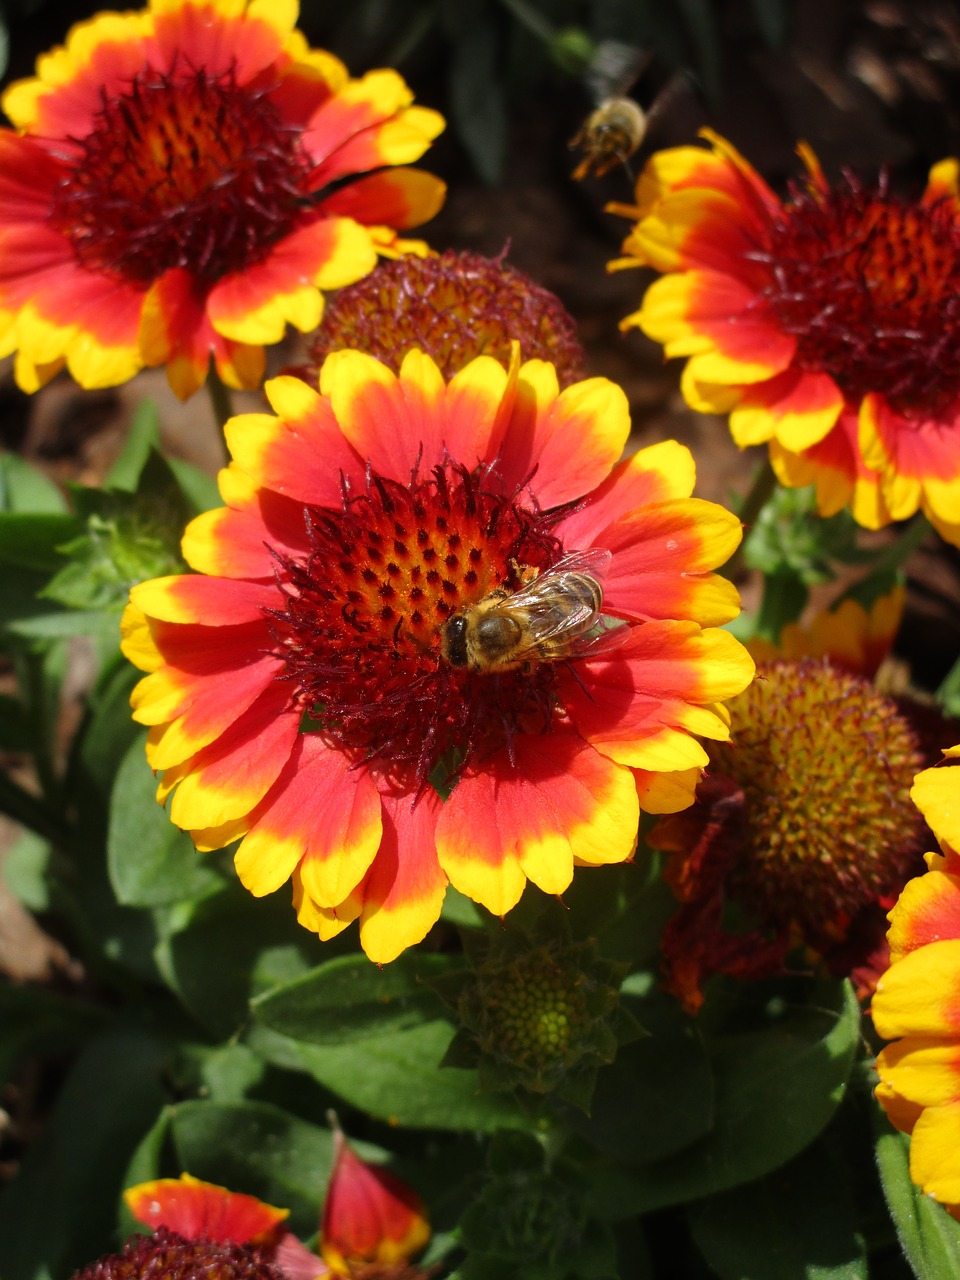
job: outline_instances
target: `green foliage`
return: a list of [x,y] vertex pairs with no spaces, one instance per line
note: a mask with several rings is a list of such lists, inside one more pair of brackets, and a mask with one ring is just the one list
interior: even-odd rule
[[876,1130],[876,1157],[884,1195],[896,1228],[898,1240],[917,1280],[936,1280],[960,1273],[960,1225],[939,1205],[911,1182],[908,1162],[909,1138],[893,1130],[882,1116],[877,1115],[875,1120]]

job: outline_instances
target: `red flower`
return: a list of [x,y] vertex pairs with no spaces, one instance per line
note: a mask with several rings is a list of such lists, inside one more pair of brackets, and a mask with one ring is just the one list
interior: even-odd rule
[[778,478],[788,486],[815,483],[821,512],[831,514],[848,504],[858,522],[873,529],[923,510],[944,537],[960,544],[960,225],[956,160],[935,165],[923,198],[912,203],[893,194],[884,179],[871,188],[852,178],[831,187],[807,146],[797,148],[807,168],[806,182],[782,202],[728,142],[705,130],[712,151],[687,146],[653,155],[638,180],[636,206],[611,206],[637,223],[623,245],[626,256],[611,267],[649,265],[664,273],[622,327],[639,326],[672,356],[689,356],[681,384],[688,403],[697,410],[730,414],[730,429],[740,446],[767,442]]
[[[132,695],[136,719],[151,726],[147,759],[163,776],[158,798],[172,795],[171,819],[208,850],[243,837],[235,862],[242,882],[257,896],[274,891],[292,876],[299,921],[327,939],[359,917],[361,943],[372,960],[386,962],[423,937],[439,916],[447,881],[500,916],[516,904],[529,877],[546,893],[563,893],[577,864],[602,865],[632,856],[640,808],[663,812],[687,805],[706,754],[694,734],[725,739],[729,728],[718,701],[744,688],[754,673],[748,653],[720,624],[736,614],[740,602],[732,585],[711,572],[740,541],[739,520],[713,504],[691,498],[693,463],[685,448],[666,441],[618,463],[630,427],[624,393],[602,378],[559,389],[554,366],[534,360],[508,373],[491,357],[479,357],[446,384],[433,361],[415,350],[396,375],[369,355],[344,350],[327,357],[318,394],[297,378],[276,378],[266,389],[278,416],[241,416],[226,427],[234,462],[220,477],[226,504],[190,524],[182,547],[196,575],[157,579],[134,588],[124,625],[124,652],[148,674]],[[523,615],[531,627],[573,616],[599,631],[622,623],[620,647],[582,655],[554,641],[555,661],[541,659],[550,641],[492,672],[455,660],[445,641],[479,603],[546,575],[570,553],[586,553],[603,583],[599,610],[568,594],[548,609],[538,596]]]
[[395,230],[431,218],[443,196],[443,185],[425,172],[389,168],[418,159],[444,124],[436,112],[411,106],[412,95],[395,71],[379,70],[353,81],[337,58],[309,47],[295,28],[296,7],[257,0],[155,0],[142,12],[105,13],[73,28],[64,46],[39,59],[37,78],[15,83],[2,101],[18,132],[0,131],[0,325],[0,347],[17,353],[17,379],[33,391],[65,364],[84,387],[122,383],[144,365],[166,364],[172,388],[184,398],[203,383],[211,356],[223,381],[234,387],[256,387],[264,373],[264,345],[279,342],[288,323],[308,332],[320,321],[323,291],[355,281],[374,267],[378,253],[413,247],[396,241]]

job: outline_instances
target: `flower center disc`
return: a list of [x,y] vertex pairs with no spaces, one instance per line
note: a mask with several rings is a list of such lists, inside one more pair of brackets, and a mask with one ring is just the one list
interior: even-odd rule
[[899,412],[915,419],[953,402],[960,393],[960,228],[951,201],[909,206],[880,189],[870,192],[851,184],[849,189],[797,196],[774,227],[770,257],[773,281],[766,292],[784,329],[798,338],[797,360],[803,369],[829,372],[849,398],[856,401],[871,392],[881,392]]
[[263,258],[275,242],[289,232],[304,209],[304,181],[312,166],[295,133],[285,126],[265,93],[238,88],[231,71],[212,78],[201,70],[187,76],[147,71],[135,75],[127,93],[104,100],[95,126],[80,143],[80,153],[67,180],[55,194],[50,221],[72,243],[79,262],[94,270],[112,270],[144,288],[169,268],[182,267],[210,282]]
[[509,744],[515,732],[545,732],[553,716],[555,672],[550,663],[491,676],[453,669],[440,658],[441,630],[450,617],[500,587],[519,588],[518,567],[547,568],[559,559],[562,548],[549,529],[559,517],[527,509],[498,486],[493,472],[475,474],[449,461],[437,467],[429,479],[415,479],[407,486],[372,476],[363,495],[344,494],[342,510],[308,507],[305,512],[312,545],[308,558],[278,557],[290,585],[284,587],[285,607],[272,613],[274,635],[306,724],[367,759],[382,758],[411,765],[421,785],[440,764],[447,776],[479,751],[488,752]]

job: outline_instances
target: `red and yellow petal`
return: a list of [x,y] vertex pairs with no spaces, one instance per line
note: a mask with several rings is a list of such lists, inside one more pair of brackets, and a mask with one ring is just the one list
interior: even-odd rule
[[878,1034],[889,1041],[902,1036],[960,1037],[960,938],[949,938],[931,942],[905,954],[892,965],[878,982],[871,1006],[871,1014]]
[[278,416],[259,414],[240,415],[227,422],[225,429],[227,444],[238,468],[258,485],[298,503],[338,508],[343,500],[342,481],[363,483],[364,461],[348,442],[329,403],[305,382],[295,377],[285,376],[270,380],[265,387],[266,394]]
[[358,1158],[337,1128],[334,1135],[335,1150],[333,1167],[324,1203],[320,1245],[323,1258],[338,1274],[347,1275],[369,1263],[389,1268],[410,1258],[426,1244],[430,1234],[430,1226],[422,1201],[407,1185],[386,1170],[376,1168]]
[[166,271],[145,293],[140,320],[139,340],[144,363],[150,366],[166,365],[169,384],[176,395],[184,401],[204,384],[212,357],[219,375],[226,385],[238,389],[252,389],[259,386],[265,365],[265,355],[261,346],[236,342],[216,332],[208,315],[206,287],[199,284],[191,272],[179,268]]
[[175,825],[187,830],[203,830],[242,818],[250,814],[277,780],[297,740],[301,713],[286,707],[288,692],[283,685],[274,684],[224,731],[218,739],[186,763],[171,802],[170,816]]
[[433,218],[442,206],[447,184],[427,171],[413,168],[398,168],[365,175],[347,184],[322,200],[323,215],[350,218],[365,226],[376,227],[381,224],[387,228],[404,229],[418,226]]
[[[131,696],[133,718],[140,723],[156,727],[148,742],[147,759],[153,771],[162,771],[183,763],[218,739],[266,692],[283,669],[280,660],[268,655],[239,668],[223,662],[208,672],[180,671],[170,665],[148,676],[137,685]],[[209,657],[209,650],[200,649],[198,654]],[[248,647],[247,653],[258,653],[256,648]]]
[[688,448],[672,440],[665,440],[640,450],[618,464],[607,478],[591,492],[575,510],[558,524],[557,532],[567,548],[585,548],[592,545],[600,532],[628,513],[642,507],[677,499],[686,499],[692,494],[695,482],[695,463]]
[[367,230],[350,218],[317,216],[312,222],[293,231],[274,246],[266,258],[219,280],[210,291],[206,310],[213,328],[224,337],[248,345],[273,344],[283,337],[287,323],[306,333],[319,326],[323,307],[320,291],[338,288],[358,280],[374,268],[378,257]]
[[531,487],[541,508],[556,507],[596,488],[607,477],[621,455],[630,431],[629,405],[622,389],[605,378],[593,378],[572,384],[560,393],[555,366],[539,360],[531,360],[520,366],[516,398],[498,453],[498,470],[507,485],[519,485],[532,478]]
[[427,469],[437,464],[443,457],[445,388],[441,373],[432,359],[421,351],[412,351],[405,357],[399,377],[373,357],[357,351],[341,350],[328,356],[320,372],[320,390],[328,399],[345,438],[379,475],[407,484],[415,460],[422,455],[422,465]]
[[248,1195],[232,1192],[222,1187],[202,1181],[184,1173],[177,1179],[167,1178],[154,1180],[128,1188],[124,1193],[124,1199],[132,1215],[140,1222],[154,1230],[164,1227],[188,1240],[205,1239],[243,1244],[271,1244],[278,1238],[280,1226],[289,1215],[289,1210],[277,1208]]
[[604,582],[604,608],[615,615],[640,621],[652,619],[687,620],[710,626],[727,622],[740,612],[740,598],[731,581],[709,571],[725,562],[741,542],[742,528],[739,518],[718,505],[701,499],[687,498],[639,507],[595,535],[595,545],[611,550],[613,559]]
[[755,293],[763,287],[767,269],[757,265],[756,256],[761,240],[757,227],[753,227],[737,199],[721,191],[689,188],[674,192],[654,205],[623,242],[623,251],[662,272],[700,270],[735,277]]
[[407,791],[394,792],[388,785],[381,792],[383,831],[381,844],[363,887],[363,903],[360,915],[360,942],[365,953],[375,963],[384,964],[394,960],[404,949],[421,941],[439,918],[447,885],[447,877],[438,860],[436,837],[437,822],[443,805],[436,793],[428,786],[418,797]]
[[441,813],[436,835],[439,860],[454,887],[499,916],[517,905],[528,877],[547,893],[561,893],[570,885],[575,861],[595,865],[628,860],[634,850],[639,812],[636,789],[632,775],[592,749],[574,734],[557,732],[546,736],[520,735],[512,740],[513,763],[506,748],[461,779]]
[[744,647],[727,632],[716,628],[703,630],[693,623],[652,621],[633,628],[629,639],[608,655],[581,662],[576,680],[566,673],[560,675],[560,690],[570,716],[580,734],[608,757],[631,768],[671,772],[706,766],[709,757],[693,734],[726,741],[730,732],[725,716],[715,704],[742,691],[754,676],[754,663]]
[[154,21],[148,10],[126,13],[104,13],[72,27],[63,46],[59,46],[37,58],[37,77],[16,81],[3,94],[2,108],[17,128],[47,137],[81,137],[90,131],[102,106],[104,94],[125,89],[142,69]]
[[845,598],[836,609],[824,610],[816,614],[808,626],[790,623],[784,628],[776,646],[763,641],[751,641],[750,648],[757,660],[773,661],[780,657],[793,661],[809,657],[817,658],[828,657],[832,663],[871,679],[891,651],[902,617],[906,596],[904,586],[898,585],[892,591],[876,600],[869,611],[853,598]]
[[208,578],[201,575],[184,574],[161,577],[138,584],[131,591],[131,601],[150,618],[173,623],[195,623],[210,627],[237,625],[263,621],[265,611],[277,606],[277,591],[275,585]]
[[858,431],[856,413],[845,408],[834,427],[822,440],[801,452],[795,453],[784,448],[778,440],[770,440],[770,461],[780,483],[788,487],[815,486],[818,510],[823,516],[831,516],[848,505],[856,521],[866,528],[877,529],[890,522],[892,517],[883,499],[880,476],[865,466],[857,441]]
[[274,554],[303,556],[309,553],[309,541],[303,517],[303,505],[269,489],[258,487],[247,474],[235,465],[221,470],[218,484],[227,505],[204,513],[191,521],[184,533],[181,546],[184,558],[195,571],[211,576],[253,579],[273,579],[277,563]]
[[176,59],[189,59],[189,65],[204,67],[212,77],[229,72],[243,85],[272,66],[280,57],[297,20],[298,6],[293,0],[247,0],[244,4],[219,2],[212,5],[194,0],[150,0],[160,61],[163,66],[176,65]]
[[792,367],[768,381],[746,387],[736,406],[731,413],[729,423],[733,438],[740,447],[763,443],[775,437],[787,450],[799,451],[818,443],[834,427],[844,407],[843,396],[833,379],[825,373],[807,373]]
[[896,412],[880,395],[864,397],[860,413],[859,445],[866,466],[879,474],[884,501],[893,520],[907,519],[921,506],[936,526],[955,529],[960,519],[960,403],[943,417],[909,420]]
[[796,339],[780,330],[773,312],[759,302],[758,292],[729,275],[701,270],[665,276],[655,281],[647,291],[637,321],[645,334],[663,345],[667,356],[691,356],[690,377],[698,382],[724,384],[750,384],[768,380],[788,368],[796,352]]
[[370,172],[386,165],[405,164],[417,160],[444,127],[444,120],[436,111],[411,106],[412,94],[400,75],[393,70],[379,69],[350,82],[316,111],[303,134],[303,146],[318,161],[312,179],[317,190],[344,175]]
[[248,832],[234,857],[240,881],[257,898],[277,890],[298,867],[303,891],[319,906],[331,908],[343,901],[363,879],[382,841],[381,798],[367,770],[353,768],[353,762],[345,753],[328,747],[317,734],[300,734],[277,782],[254,815]]

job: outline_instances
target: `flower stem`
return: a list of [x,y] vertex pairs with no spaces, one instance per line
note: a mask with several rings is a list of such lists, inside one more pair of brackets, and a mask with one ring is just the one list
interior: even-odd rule
[[233,415],[233,409],[230,391],[223,382],[215,367],[211,364],[207,380],[207,386],[214,417],[222,433],[225,424]]
[[764,507],[776,490],[778,482],[770,462],[767,458],[756,471],[750,490],[743,500],[737,513],[744,527],[743,538],[728,562],[722,568],[723,575],[734,582],[742,571],[745,546],[751,530]]
[[56,820],[51,816],[40,800],[6,775],[0,774],[0,812],[42,837],[56,842],[62,838],[63,832]]

